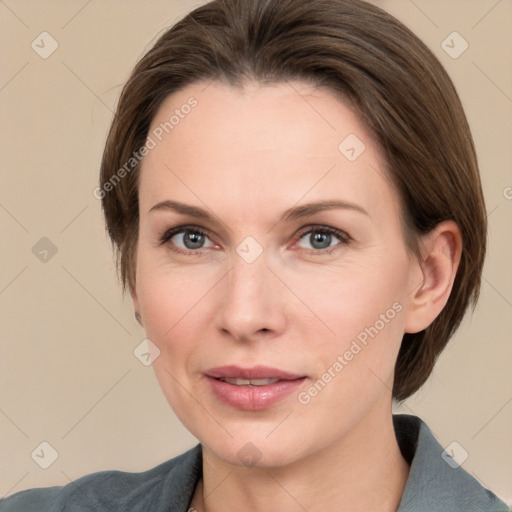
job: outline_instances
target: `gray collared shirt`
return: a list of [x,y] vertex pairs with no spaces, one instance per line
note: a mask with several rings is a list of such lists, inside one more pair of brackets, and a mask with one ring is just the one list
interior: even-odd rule
[[[118,471],[103,471],[84,476],[64,486],[31,489],[19,492],[0,501],[0,512],[188,512],[196,486],[202,474],[202,456],[201,445],[199,444],[183,454],[147,471],[139,473],[129,473]],[[397,512],[512,512],[508,506],[459,466],[443,449],[421,418],[409,415],[393,415],[396,436],[404,458],[410,463],[410,474]]]

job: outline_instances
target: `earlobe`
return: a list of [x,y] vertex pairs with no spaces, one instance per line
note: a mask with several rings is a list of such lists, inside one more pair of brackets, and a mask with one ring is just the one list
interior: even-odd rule
[[412,283],[414,288],[410,295],[409,305],[406,317],[405,332],[412,333],[421,331],[428,327],[440,313],[448,301],[460,261],[462,250],[462,240],[459,228],[454,221],[443,221],[433,230],[426,235],[421,242],[422,252],[421,260],[417,262],[420,268],[422,277],[420,283]]

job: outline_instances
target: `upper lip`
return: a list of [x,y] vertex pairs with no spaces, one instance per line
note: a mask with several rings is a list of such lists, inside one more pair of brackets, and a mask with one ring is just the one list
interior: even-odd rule
[[254,379],[265,379],[296,380],[305,376],[274,368],[261,365],[245,368],[239,367],[235,365],[227,365],[210,369],[205,372],[207,376],[219,379],[224,378],[236,378],[249,380]]

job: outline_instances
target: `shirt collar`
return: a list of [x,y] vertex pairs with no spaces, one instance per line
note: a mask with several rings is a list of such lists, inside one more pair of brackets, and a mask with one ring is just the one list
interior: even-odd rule
[[[509,511],[508,507],[460,466],[453,457],[453,449],[446,450],[441,446],[425,423],[419,418],[414,415],[393,415],[396,437],[403,456],[410,465],[410,471],[399,507],[396,512],[435,512],[439,511],[462,512],[474,511],[489,512]],[[454,444],[456,450],[463,450],[462,446]]]
[[[420,418],[411,415],[400,414],[392,416],[396,438],[403,456],[410,465],[410,470],[402,498],[397,512],[466,512],[471,511],[492,512],[509,511],[506,505],[459,466],[437,441],[428,427]],[[202,449],[200,443],[175,459],[176,463],[163,482],[162,490],[155,505],[156,510],[188,511],[197,484],[202,475]]]

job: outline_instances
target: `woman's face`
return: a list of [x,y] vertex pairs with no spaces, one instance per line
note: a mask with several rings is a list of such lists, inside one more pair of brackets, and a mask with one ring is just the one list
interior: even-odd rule
[[377,424],[390,412],[394,366],[407,320],[409,302],[421,279],[420,268],[405,246],[397,196],[388,178],[378,148],[355,114],[331,94],[297,81],[268,86],[249,84],[243,91],[214,82],[209,85],[194,84],[168,98],[155,116],[149,131],[148,152],[143,161],[140,182],[140,221],[134,305],[140,312],[147,336],[161,351],[153,366],[166,398],[184,425],[213,453],[231,464],[284,465],[340,443],[359,425],[370,420]]

